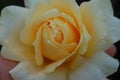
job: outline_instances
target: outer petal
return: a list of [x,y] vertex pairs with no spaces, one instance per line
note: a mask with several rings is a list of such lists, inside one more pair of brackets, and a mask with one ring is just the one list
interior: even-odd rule
[[40,2],[40,0],[24,0],[25,6],[31,8],[36,7],[34,6]]
[[108,13],[109,14],[113,15],[113,10],[111,2],[111,0],[92,0],[93,4],[95,4],[100,8],[102,8],[100,9]]
[[[59,0],[53,1],[55,0],[49,0],[50,4],[51,7],[59,9],[60,11],[65,13],[68,14],[75,14],[73,12],[77,10],[79,7],[76,2],[75,0]],[[63,4],[58,4],[61,3]],[[67,8],[66,9],[66,7],[67,7]],[[73,13],[70,13],[71,12]]]
[[8,6],[10,7],[6,7],[2,12],[0,22],[0,42],[3,46],[2,51],[2,55],[7,58],[14,60],[20,61],[21,60],[33,58],[31,57],[33,52],[33,51],[32,47],[29,47],[20,42],[19,37],[19,33],[20,29],[24,26],[25,17],[26,17],[28,10],[24,8],[12,6]]
[[55,71],[51,73],[46,73],[43,71],[41,71],[41,68],[43,67],[36,66],[34,62],[32,64],[32,60],[31,62],[22,62],[18,65],[11,71],[10,72],[14,80],[67,80],[67,74],[66,76],[67,70],[65,67],[66,66],[63,66],[59,68]]
[[[37,4],[38,5],[41,5],[41,4],[45,6],[43,3],[45,3],[49,4],[49,0],[24,0],[25,6],[29,8],[35,8]],[[43,6],[41,6],[41,7],[42,7]]]
[[119,34],[120,32],[119,26],[120,24],[120,20],[114,17],[113,15],[113,11],[112,7],[111,2],[110,0],[92,0],[93,4],[95,4],[100,8],[102,9],[100,10],[104,10],[104,14],[107,14],[105,15],[106,17],[106,21],[105,22],[107,23],[108,29],[108,36],[107,37],[111,40],[113,41],[111,42],[115,42],[119,40],[120,40]]
[[[98,53],[94,56],[92,58],[88,59],[88,62],[93,64],[101,70],[105,75],[106,76],[110,75],[111,74],[112,74],[117,71],[119,64],[118,60],[115,59],[108,55],[104,52],[100,52]],[[108,70],[108,68],[109,68],[109,69]]]
[[105,77],[101,71],[96,67],[95,66],[88,63],[86,63],[84,64],[77,69],[72,71],[70,71],[68,75],[69,75],[68,78],[69,76],[69,80],[104,80],[105,78]]
[[91,39],[88,45],[88,49],[84,56],[87,57],[89,57],[93,55],[97,52],[101,50],[104,50],[113,43],[111,41],[106,39],[107,31],[108,31],[107,28],[108,27],[106,23],[106,18],[104,14],[97,6],[92,3],[94,2],[85,2],[81,4],[80,8],[82,21],[83,23],[86,27],[88,32],[91,36]]
[[107,37],[114,42],[118,41],[119,39],[120,41],[120,34],[119,36],[120,32],[120,28],[119,30],[120,26],[120,19],[117,18],[111,15],[107,14],[106,13],[107,19],[107,23],[109,27],[108,28],[108,33]]
[[77,60],[77,64],[76,67],[74,66],[69,73],[69,80],[75,80],[73,79],[80,80],[107,80],[106,77],[116,71],[119,65],[117,64],[119,64],[117,60],[114,59],[105,53],[103,52],[101,52],[99,53],[93,57],[89,59],[85,60],[84,58],[82,61],[83,62],[79,62],[82,60],[80,59]]

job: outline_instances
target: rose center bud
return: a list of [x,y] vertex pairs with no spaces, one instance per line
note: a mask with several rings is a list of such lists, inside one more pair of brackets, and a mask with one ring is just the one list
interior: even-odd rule
[[47,25],[51,30],[52,31],[54,36],[54,40],[59,43],[61,43],[63,41],[64,37],[62,31],[60,30],[60,26],[56,24],[53,25],[54,22],[50,21],[49,21]]
[[43,33],[46,36],[42,36],[44,37],[43,43],[44,47],[43,56],[46,57],[46,58],[51,60],[54,61],[62,59],[66,57],[71,53],[74,51],[77,46],[78,42],[79,44],[80,36],[79,31],[76,29],[74,25],[73,25],[68,21],[63,18],[59,17],[54,18],[50,19],[49,20],[45,22]]

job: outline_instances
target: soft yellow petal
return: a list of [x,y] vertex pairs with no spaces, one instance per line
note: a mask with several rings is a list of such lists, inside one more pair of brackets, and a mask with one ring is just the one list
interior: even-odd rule
[[[70,58],[71,60],[73,55],[74,56],[76,54],[79,47],[78,48],[79,44],[74,51],[70,54],[64,58],[57,61],[53,62],[46,66],[45,70],[44,68],[45,72],[49,72],[47,73],[55,71],[56,68],[62,65],[65,61],[69,61]],[[83,51],[82,49],[81,52]],[[85,45],[85,47],[86,47],[86,46]],[[77,55],[78,55],[78,54],[77,53]],[[74,58],[73,59],[74,61]]]
[[69,52],[66,50],[62,49],[59,47],[53,44],[55,43],[53,42],[48,38],[52,36],[50,36],[52,32],[52,31],[48,29],[46,28],[48,27],[44,27],[43,36],[43,46],[42,44],[43,47],[43,51],[44,49],[43,55],[47,58],[54,61],[62,59],[69,55]]
[[[75,1],[76,0],[48,0],[50,1],[50,5],[52,8],[56,8],[60,10],[60,12],[62,12],[68,14],[74,18],[75,18],[76,15],[77,17],[76,13],[78,13],[78,9],[79,7]],[[60,4],[61,3],[63,4]]]
[[3,46],[2,48],[2,52],[1,50],[3,56],[6,58],[19,61],[28,59],[32,59],[34,57],[32,57],[34,52],[32,47],[29,47],[20,42],[19,37],[19,33],[20,29],[24,26],[25,16],[26,16],[28,11],[27,9],[15,6],[8,6],[10,7],[5,7],[7,8],[3,9],[1,16],[1,18],[0,21],[1,19],[0,25],[1,23],[0,28],[1,28],[0,31],[0,41]]
[[79,28],[75,25],[77,25],[75,21],[74,22],[74,18],[71,18],[73,17],[68,14],[62,13],[58,16],[62,17],[69,22],[77,29]]
[[65,50],[69,52],[70,53],[75,50],[76,46],[77,48],[77,43],[73,42],[74,43],[66,44],[60,44],[59,46],[59,44],[56,46],[60,47],[60,48]]
[[64,37],[63,43],[69,43],[74,42],[78,43],[80,40],[80,39],[81,35],[80,37],[81,34],[79,30],[76,30],[78,29],[74,27],[76,26],[74,26],[70,23],[66,21],[64,24],[63,26],[62,24]]
[[43,64],[43,56],[42,53],[43,55],[42,46],[43,48],[42,44],[43,40],[42,39],[43,31],[43,27],[40,27],[37,33],[36,38],[33,44],[33,45],[35,49],[35,59],[37,64],[39,65]]
[[[56,7],[57,8],[62,12],[68,15],[73,18],[74,22],[75,21],[75,26],[76,24],[75,28],[77,25],[77,28],[76,28],[80,33],[80,39],[79,46],[80,44],[79,50],[80,54],[82,54],[86,51],[87,47],[87,44],[90,38],[90,36],[87,31],[84,25],[82,25],[81,20],[80,13],[79,9],[80,11],[79,7],[75,1],[76,0],[68,0],[70,1],[66,0],[62,1],[63,0],[59,0],[53,1],[55,0],[50,0],[52,7]],[[66,38],[69,38],[69,36],[66,36]],[[73,22],[73,26],[74,24],[74,23],[71,19],[71,21]],[[63,4],[58,4],[61,3]],[[82,46],[81,44],[82,42]]]
[[35,62],[30,61],[32,62],[22,62],[16,66],[13,70],[10,71],[10,73],[12,76],[14,80],[67,80],[67,68],[66,70],[65,66],[62,66],[60,67],[55,71],[51,73],[46,73],[40,69],[43,67],[36,66],[34,63]]
[[111,0],[90,0],[94,3],[93,4],[97,5],[97,7],[98,7],[102,10],[109,14],[113,15],[113,10]]
[[78,45],[79,46],[78,49],[78,53],[81,55],[86,54],[84,53],[88,50],[88,46],[90,39],[91,41],[91,36],[86,29],[86,28],[81,22],[82,25],[81,30],[82,30],[80,34],[81,34],[80,39],[80,41]]
[[59,60],[50,64],[45,67],[44,71],[47,73],[54,72],[56,69],[57,68],[62,65],[65,61],[66,60],[69,58],[67,56],[66,58]]
[[33,42],[35,38],[36,34],[36,33],[43,22],[44,21],[49,20],[47,19],[55,17],[59,15],[59,11],[56,9],[51,9],[53,10],[49,10],[44,13],[45,14],[39,14],[39,13],[37,10],[38,13],[34,13],[34,11],[29,14],[31,15],[29,15],[27,20],[26,25],[22,30],[20,36],[22,37],[20,39],[26,44],[31,45]]
[[[30,11],[30,15],[28,15],[28,20],[27,18],[28,23],[27,21],[26,26],[21,33],[21,37],[22,35],[21,39],[24,43],[29,44],[31,44],[33,42],[34,36],[33,34],[31,37],[31,33],[36,32],[34,32],[32,27],[33,27],[35,23],[36,25],[36,20],[38,23],[38,21],[42,22],[40,21],[41,19],[41,15],[43,20],[43,14],[46,13],[44,14],[48,17],[49,14],[52,14],[46,11],[51,11],[52,9],[57,8],[61,13],[65,13],[71,16],[71,18],[72,16],[74,20],[78,20],[75,18],[80,18],[77,16],[81,16],[80,15],[78,11],[79,7],[75,1],[73,0],[68,1],[66,0],[64,3],[67,7],[68,5],[68,8],[64,7],[62,3],[62,5],[60,4],[56,4],[62,1],[61,0],[53,1],[52,0],[45,2],[47,1],[43,1],[41,0],[39,4],[39,6],[38,4],[35,8]],[[77,23],[76,21],[77,28],[78,27],[79,27]],[[26,31],[27,28],[28,34]],[[61,2],[63,3],[63,1]],[[54,17],[53,15],[52,17]]]
[[106,36],[108,31],[107,32],[107,27],[108,27],[106,23],[106,18],[103,12],[95,5],[91,2],[85,2],[81,4],[80,8],[82,21],[86,28],[89,34],[91,35],[91,39],[89,43],[88,44],[88,49],[85,55],[83,56],[88,57],[89,57],[93,55],[97,52],[101,50],[105,50],[107,46],[107,49],[109,45],[110,46],[112,44],[109,39],[109,41],[106,40]]
[[[75,23],[78,28],[79,29],[81,25],[79,25],[80,16],[79,7],[76,2],[75,0],[50,0],[50,7],[55,8],[56,8],[62,13],[64,13],[72,17],[75,22]],[[60,4],[61,3],[63,4]]]

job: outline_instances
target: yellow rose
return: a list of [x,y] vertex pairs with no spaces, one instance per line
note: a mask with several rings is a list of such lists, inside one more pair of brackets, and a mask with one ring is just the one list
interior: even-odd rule
[[107,76],[111,74],[117,70],[118,65],[118,61],[105,54],[104,50],[108,48],[112,43],[120,39],[118,36],[119,30],[117,29],[120,23],[120,21],[113,16],[111,4],[109,0],[103,1],[105,0],[92,0],[89,2],[85,2],[78,6],[75,0],[25,0],[25,6],[27,7],[10,6],[3,9],[2,14],[0,20],[0,43],[3,45],[2,50],[2,55],[6,58],[20,62],[14,69],[10,71],[10,73],[14,80],[105,80]]

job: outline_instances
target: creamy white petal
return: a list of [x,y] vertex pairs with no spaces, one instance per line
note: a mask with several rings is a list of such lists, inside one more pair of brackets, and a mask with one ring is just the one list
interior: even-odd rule
[[32,47],[27,46],[23,44],[18,41],[11,39],[7,39],[9,40],[4,42],[1,52],[3,54],[1,55],[8,59],[19,61],[28,60],[34,59],[34,51]]
[[102,8],[100,9],[108,13],[109,14],[113,15],[113,10],[111,0],[90,0],[94,3],[93,4],[97,5],[97,7]]
[[25,6],[31,8],[33,7],[41,1],[39,0],[24,0]]
[[95,65],[97,67],[101,70],[101,73],[102,71],[104,75],[105,74],[107,76],[112,74],[117,71],[119,64],[118,60],[115,59],[108,55],[103,51],[101,52],[100,52],[93,56],[92,58],[88,59],[88,62]]
[[3,56],[10,59],[19,61],[22,60],[28,59],[32,58],[32,54],[33,50],[32,47],[29,47],[21,43],[19,39],[19,32],[22,27],[24,27],[24,23],[26,15],[27,15],[28,9],[20,7],[14,6],[8,6],[10,7],[5,7],[7,8],[3,9],[0,20],[1,21],[0,24],[0,42],[3,46],[2,51],[1,51]]
[[10,73],[12,76],[14,80],[67,80],[67,68],[66,70],[65,66],[60,67],[55,71],[51,73],[45,73],[45,72],[41,70],[41,67],[34,64],[34,62],[30,61],[32,62],[22,62],[16,66],[13,70],[10,71]]
[[106,80],[106,77],[111,74],[113,74],[116,70],[117,72],[117,69],[119,65],[118,61],[114,59],[108,55],[104,52],[101,52],[97,54],[89,59],[86,59],[82,58],[84,59],[79,58],[76,62],[77,63],[73,65],[71,71],[69,73],[69,80],[75,80],[73,79],[80,80]]
[[91,38],[88,44],[88,49],[84,56],[87,57],[89,57],[95,54],[101,50],[105,50],[109,46],[114,42],[112,42],[108,39],[106,38],[108,31],[107,27],[108,27],[107,23],[106,22],[106,17],[103,11],[96,6],[98,5],[94,5],[93,2],[85,2],[81,4],[80,9],[80,10],[82,21],[91,37]]
[[29,8],[33,8],[37,5],[41,4],[43,2],[48,3],[49,0],[24,0],[25,6]]
[[[20,30],[24,25],[25,18],[27,14],[28,10],[28,9],[20,7],[14,6],[10,6],[5,8],[2,10],[0,21],[0,32],[1,36],[0,34],[0,39],[4,40],[9,37],[9,39],[11,37],[15,37],[14,36],[10,36],[10,37],[8,35],[12,35],[10,34],[15,35],[15,33],[19,33],[18,30]],[[7,35],[7,38],[6,36]]]
[[109,27],[108,28],[108,33],[107,37],[114,42],[118,41],[119,39],[120,41],[120,34],[119,36],[120,32],[120,28],[119,30],[120,26],[120,19],[117,18],[111,15],[107,14],[106,13],[107,19],[107,23]]
[[81,63],[83,64],[81,64],[80,59],[78,62],[80,62],[79,66],[77,62],[77,64],[77,68],[73,69],[68,73],[68,77],[69,79],[67,80],[104,80],[106,78],[104,74],[100,71],[100,69],[96,67],[96,66],[91,64],[85,61]]

